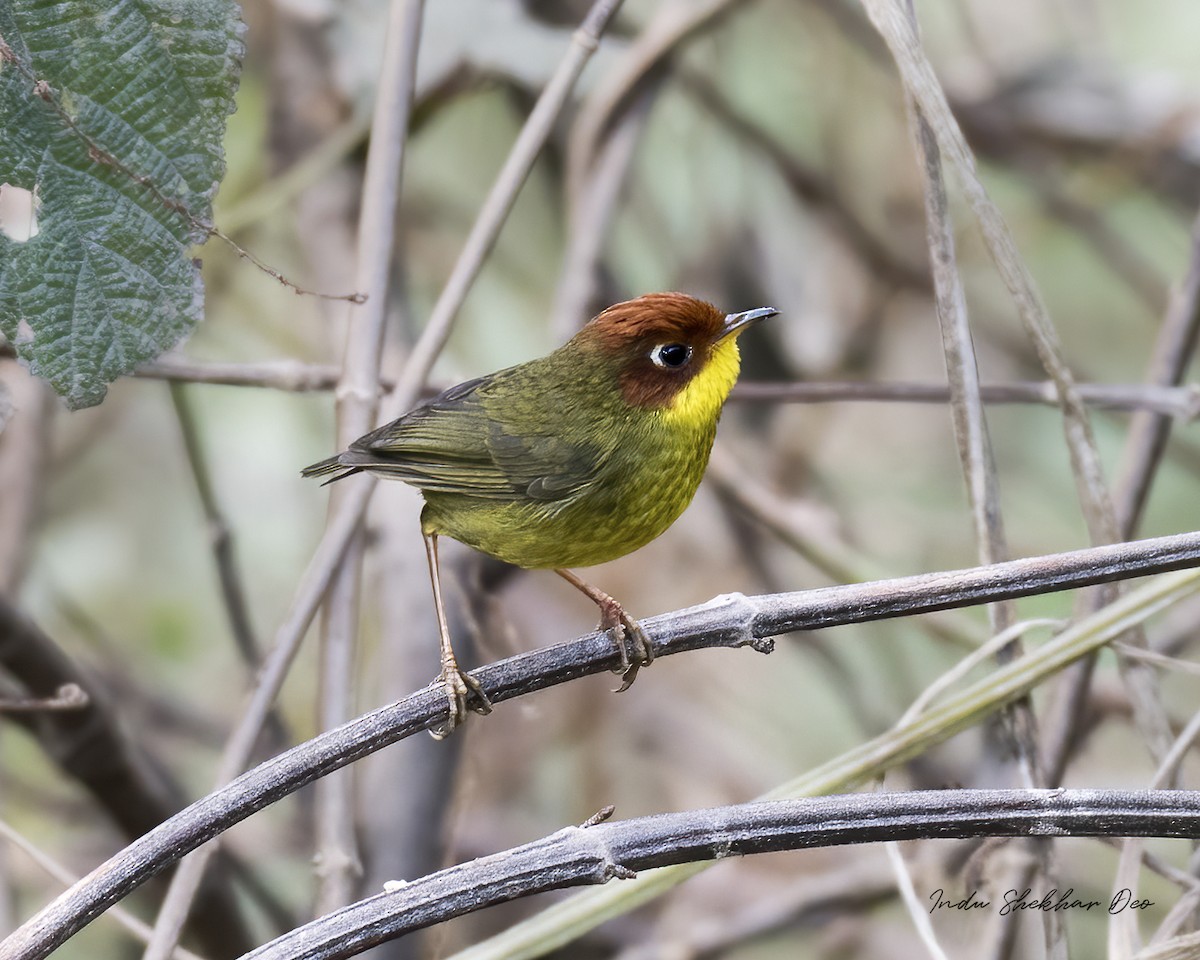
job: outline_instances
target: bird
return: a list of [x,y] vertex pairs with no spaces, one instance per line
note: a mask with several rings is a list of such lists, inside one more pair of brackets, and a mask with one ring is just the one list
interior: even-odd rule
[[622,691],[654,656],[648,636],[617,600],[582,579],[571,568],[592,566],[625,556],[660,536],[689,505],[705,472],[722,408],[740,372],[739,335],[754,323],[779,313],[769,306],[728,314],[707,302],[679,292],[646,294],[608,307],[583,326],[568,342],[547,355],[453,386],[350,444],[346,450],[303,469],[303,477],[325,477],[328,484],[361,472],[406,482],[419,490],[425,503],[419,515],[438,623],[441,669],[439,677],[449,708],[442,736],[463,722],[473,693],[476,712],[489,713],[492,704],[478,681],[458,667],[443,606],[437,540],[445,536],[520,568],[552,570],[594,601],[621,657]]

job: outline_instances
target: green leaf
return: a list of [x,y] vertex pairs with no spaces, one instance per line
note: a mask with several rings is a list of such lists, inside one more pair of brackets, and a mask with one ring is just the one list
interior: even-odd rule
[[243,28],[235,1],[227,0],[0,0],[0,183],[35,193],[37,233],[27,239],[0,226],[0,330],[36,374],[46,378],[74,409],[102,401],[108,383],[178,343],[203,316],[203,289],[198,266],[188,251],[208,236],[212,200],[224,170],[221,141],[240,73]]

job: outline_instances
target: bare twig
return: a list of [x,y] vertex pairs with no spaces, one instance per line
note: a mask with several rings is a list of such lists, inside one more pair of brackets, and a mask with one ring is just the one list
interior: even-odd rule
[[648,84],[628,110],[622,115],[589,171],[589,178],[580,196],[568,196],[568,236],[551,316],[551,327],[560,338],[567,339],[587,319],[594,292],[597,266],[601,260],[615,211],[638,144],[658,91],[658,84]]
[[[964,293],[956,259],[953,228],[950,217],[937,136],[911,91],[906,98],[909,118],[921,170],[936,307],[951,394],[951,411],[959,457],[968,491],[979,562],[986,564],[1007,559],[1007,544],[1000,504],[999,483],[980,392],[979,375]],[[1024,786],[1036,788],[1045,785],[1038,748],[1036,720],[1028,697],[1012,704],[1005,712],[1009,732]],[[930,950],[942,954],[925,911],[912,909],[911,886],[903,860],[892,844],[888,848],[899,885],[918,931]],[[1041,918],[1048,955],[1056,960],[1066,960],[1065,931],[1059,914],[1045,911]],[[1003,635],[1016,617],[1011,603],[998,603],[987,607],[993,634]],[[1050,846],[1044,843],[1038,846],[1037,866],[1049,881],[1053,875]],[[1001,941],[989,956],[1008,957],[1008,944],[1003,941],[1014,936],[1015,924],[1005,923],[999,927]],[[996,653],[1000,663],[1021,652],[1019,636]],[[915,36],[919,31],[912,0],[906,2],[909,24]]]
[[[944,404],[951,398],[949,388],[944,385],[919,383],[833,381],[810,383],[741,383],[734,388],[730,399],[743,402],[784,402],[807,403],[843,402],[896,402]],[[1162,387],[1151,384],[1077,384],[1077,390],[1084,403],[1099,409],[1118,410],[1149,410],[1164,415],[1191,420],[1200,414],[1200,389],[1193,385],[1181,387]],[[1054,384],[1050,381],[980,384],[980,394],[985,403],[998,404],[1030,403],[1058,407]]]
[[[1069,588],[1157,572],[1200,566],[1200,534],[1187,534],[1008,562],[966,570],[753,598],[735,594],[643,623],[657,657],[713,646],[771,648],[770,638],[792,632],[875,620]],[[44,956],[110,905],[178,858],[253,813],[311,781],[398,740],[444,722],[448,704],[436,684],[396,704],[382,707],[293,749],[247,773],[144,835],[32,918],[0,945],[3,960],[33,960]],[[1200,573],[1189,570],[1162,578],[1122,598],[1029,655],[1004,666],[963,693],[926,712],[904,739],[889,739],[887,748],[873,742],[836,761],[839,772],[852,768],[861,776],[910,757],[920,743],[945,739],[976,718],[965,705],[983,697],[994,710],[1027,692],[1031,687],[1198,586]],[[473,672],[494,704],[587,674],[616,669],[621,658],[606,634],[594,633],[575,641],[526,653]],[[812,776],[829,776],[823,768]]]
[[937,837],[1095,835],[1194,836],[1200,828],[1200,793],[1155,791],[1046,790],[947,790],[860,794],[762,802],[569,828],[532,843],[465,863],[410,883],[396,884],[383,893],[293,931],[248,954],[245,960],[342,960],[402,934],[491,905],[539,892],[632,877],[635,872],[670,865],[787,849]]
[[653,20],[628,48],[618,67],[604,78],[582,106],[571,130],[568,146],[567,192],[569,197],[582,197],[588,174],[598,156],[608,128],[623,113],[624,107],[650,79],[660,66],[675,53],[679,46],[710,25],[713,20],[731,11],[740,0],[673,0],[659,8]]
[[[62,770],[81,785],[127,837],[136,838],[171,816],[179,808],[178,789],[160,767],[125,735],[118,717],[97,685],[77,667],[48,636],[0,597],[0,664],[36,698],[58,695],[62,687],[72,687],[86,693],[86,704],[71,709],[10,714],[13,721],[27,727]],[[207,950],[220,957],[246,948],[251,941],[228,883],[206,885],[197,906],[195,929]]]
[[[1200,736],[1200,712],[1197,712],[1176,738],[1152,777],[1149,785],[1149,789],[1161,789],[1167,787],[1175,781],[1179,765]],[[1127,960],[1139,949],[1137,917],[1123,917],[1115,913],[1110,915],[1108,931],[1108,960]],[[1126,888],[1136,895],[1143,844],[1131,839],[1123,845],[1114,881],[1114,892]]]
[[1013,298],[1022,321],[1042,363],[1056,385],[1064,413],[1064,428],[1081,504],[1094,542],[1113,542],[1117,534],[1091,429],[1055,332],[1033,280],[1018,251],[1007,224],[978,177],[974,158],[950,109],[943,90],[899,0],[864,0],[865,10],[887,44],[897,64],[906,91],[913,97],[935,133],[939,147],[958,172],[968,201],[982,228],[984,239],[998,271]]
[[[355,288],[368,292],[368,303],[351,310],[342,373],[337,390],[337,447],[342,448],[374,427],[379,389],[379,374],[387,311],[389,279],[392,268],[397,205],[414,90],[424,0],[392,0],[359,216]],[[354,541],[330,587],[325,603],[320,654],[319,724],[321,730],[332,729],[353,716],[354,669],[364,543],[361,531]],[[341,771],[318,782],[316,797],[318,888],[315,911],[324,913],[350,902],[362,871],[355,834],[352,777]],[[336,511],[346,488],[331,487],[330,512]]]
[[[1138,659],[1166,670],[1185,672],[1194,675],[1200,675],[1200,663],[1165,655],[1154,651],[1141,649],[1118,643],[1113,645],[1114,650],[1119,651],[1122,655]],[[1193,626],[1189,625],[1187,629],[1191,630]]]
[[260,649],[251,621],[241,576],[237,566],[232,534],[215,494],[202,445],[198,434],[193,411],[184,387],[173,381],[170,386],[171,398],[179,424],[186,454],[205,518],[224,605],[235,645],[245,664],[252,670],[258,667]]
[[[33,844],[5,821],[0,820],[0,835],[23,852],[45,873],[65,887],[69,887],[79,882],[80,878],[48,854]],[[142,943],[148,942],[152,934],[152,928],[137,917],[120,906],[113,906],[108,912],[114,921],[124,928]],[[199,955],[178,946],[172,955],[175,960],[204,960]]]
[[[1195,350],[1200,328],[1200,213],[1192,226],[1191,253],[1187,272],[1180,286],[1173,294],[1157,340],[1147,379],[1149,383],[1158,386],[1173,386],[1180,383]],[[1148,497],[1150,486],[1162,458],[1172,421],[1159,414],[1140,412],[1132,418],[1121,460],[1121,469],[1114,496],[1122,536],[1131,537],[1137,529]]]
[[[916,102],[935,133],[939,147],[957,170],[967,199],[981,227],[984,241],[1042,364],[1055,383],[1063,413],[1064,434],[1081,509],[1093,543],[1111,543],[1119,538],[1117,519],[1106,485],[1091,425],[1044,304],[1003,217],[979,179],[973,157],[935,73],[899,0],[863,0],[869,18],[883,37],[899,69],[905,90]],[[1170,741],[1170,731],[1157,688],[1157,677],[1141,663],[1121,658],[1118,664],[1133,705],[1135,723],[1154,756],[1161,758]],[[1051,730],[1057,738],[1047,754],[1047,782],[1055,783],[1062,772],[1091,674],[1091,664],[1086,662],[1064,680],[1065,693],[1054,708]],[[1108,594],[1102,590],[1093,603],[1105,603]],[[1129,639],[1140,646],[1145,640],[1136,633]]]
[[[141,378],[231,386],[266,388],[295,392],[326,391],[335,389],[340,372],[336,366],[285,360],[251,363],[198,361],[168,356],[139,367],[134,376]],[[889,402],[945,404],[951,396],[946,384],[910,382],[822,381],[818,382],[746,382],[735,385],[730,400],[737,402],[820,403],[847,402]],[[1080,398],[1089,406],[1107,410],[1145,410],[1190,421],[1200,415],[1200,388],[1196,385],[1113,384],[1077,383]],[[988,404],[1034,404],[1058,407],[1054,385],[1051,381],[1029,382],[981,383],[981,398]],[[393,389],[396,381],[382,376],[380,383],[386,389]],[[436,385],[423,392],[436,393]]]

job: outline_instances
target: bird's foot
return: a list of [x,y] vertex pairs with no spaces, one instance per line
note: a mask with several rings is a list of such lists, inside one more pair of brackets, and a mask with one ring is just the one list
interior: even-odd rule
[[444,739],[466,720],[469,699],[473,693],[477,702],[470,708],[483,716],[492,712],[492,705],[483,688],[478,681],[460,668],[456,661],[444,661],[439,679],[448,702],[448,715],[445,723],[430,729],[431,736],[437,740]]
[[650,665],[654,658],[653,647],[647,634],[638,622],[627,614],[623,607],[615,599],[608,597],[606,602],[599,602],[602,614],[600,628],[608,633],[621,658],[620,674],[623,682],[614,692],[623,692],[631,686],[641,668]]

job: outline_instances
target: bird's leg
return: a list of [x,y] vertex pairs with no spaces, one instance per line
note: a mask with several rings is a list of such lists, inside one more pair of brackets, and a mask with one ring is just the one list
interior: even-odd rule
[[449,715],[445,726],[431,732],[435,739],[442,739],[450,733],[465,719],[467,699],[472,691],[476,694],[480,702],[474,709],[483,715],[491,712],[491,703],[479,682],[460,668],[452,647],[441,591],[436,534],[427,534],[423,532],[438,624],[441,664],[440,679],[449,703]]
[[614,598],[585,581],[569,570],[556,567],[555,572],[587,596],[599,607],[601,614],[600,629],[608,632],[621,658],[621,670],[622,682],[617,693],[629,688],[641,667],[650,665],[654,659],[653,648],[647,635],[638,622],[629,616],[620,603]]

